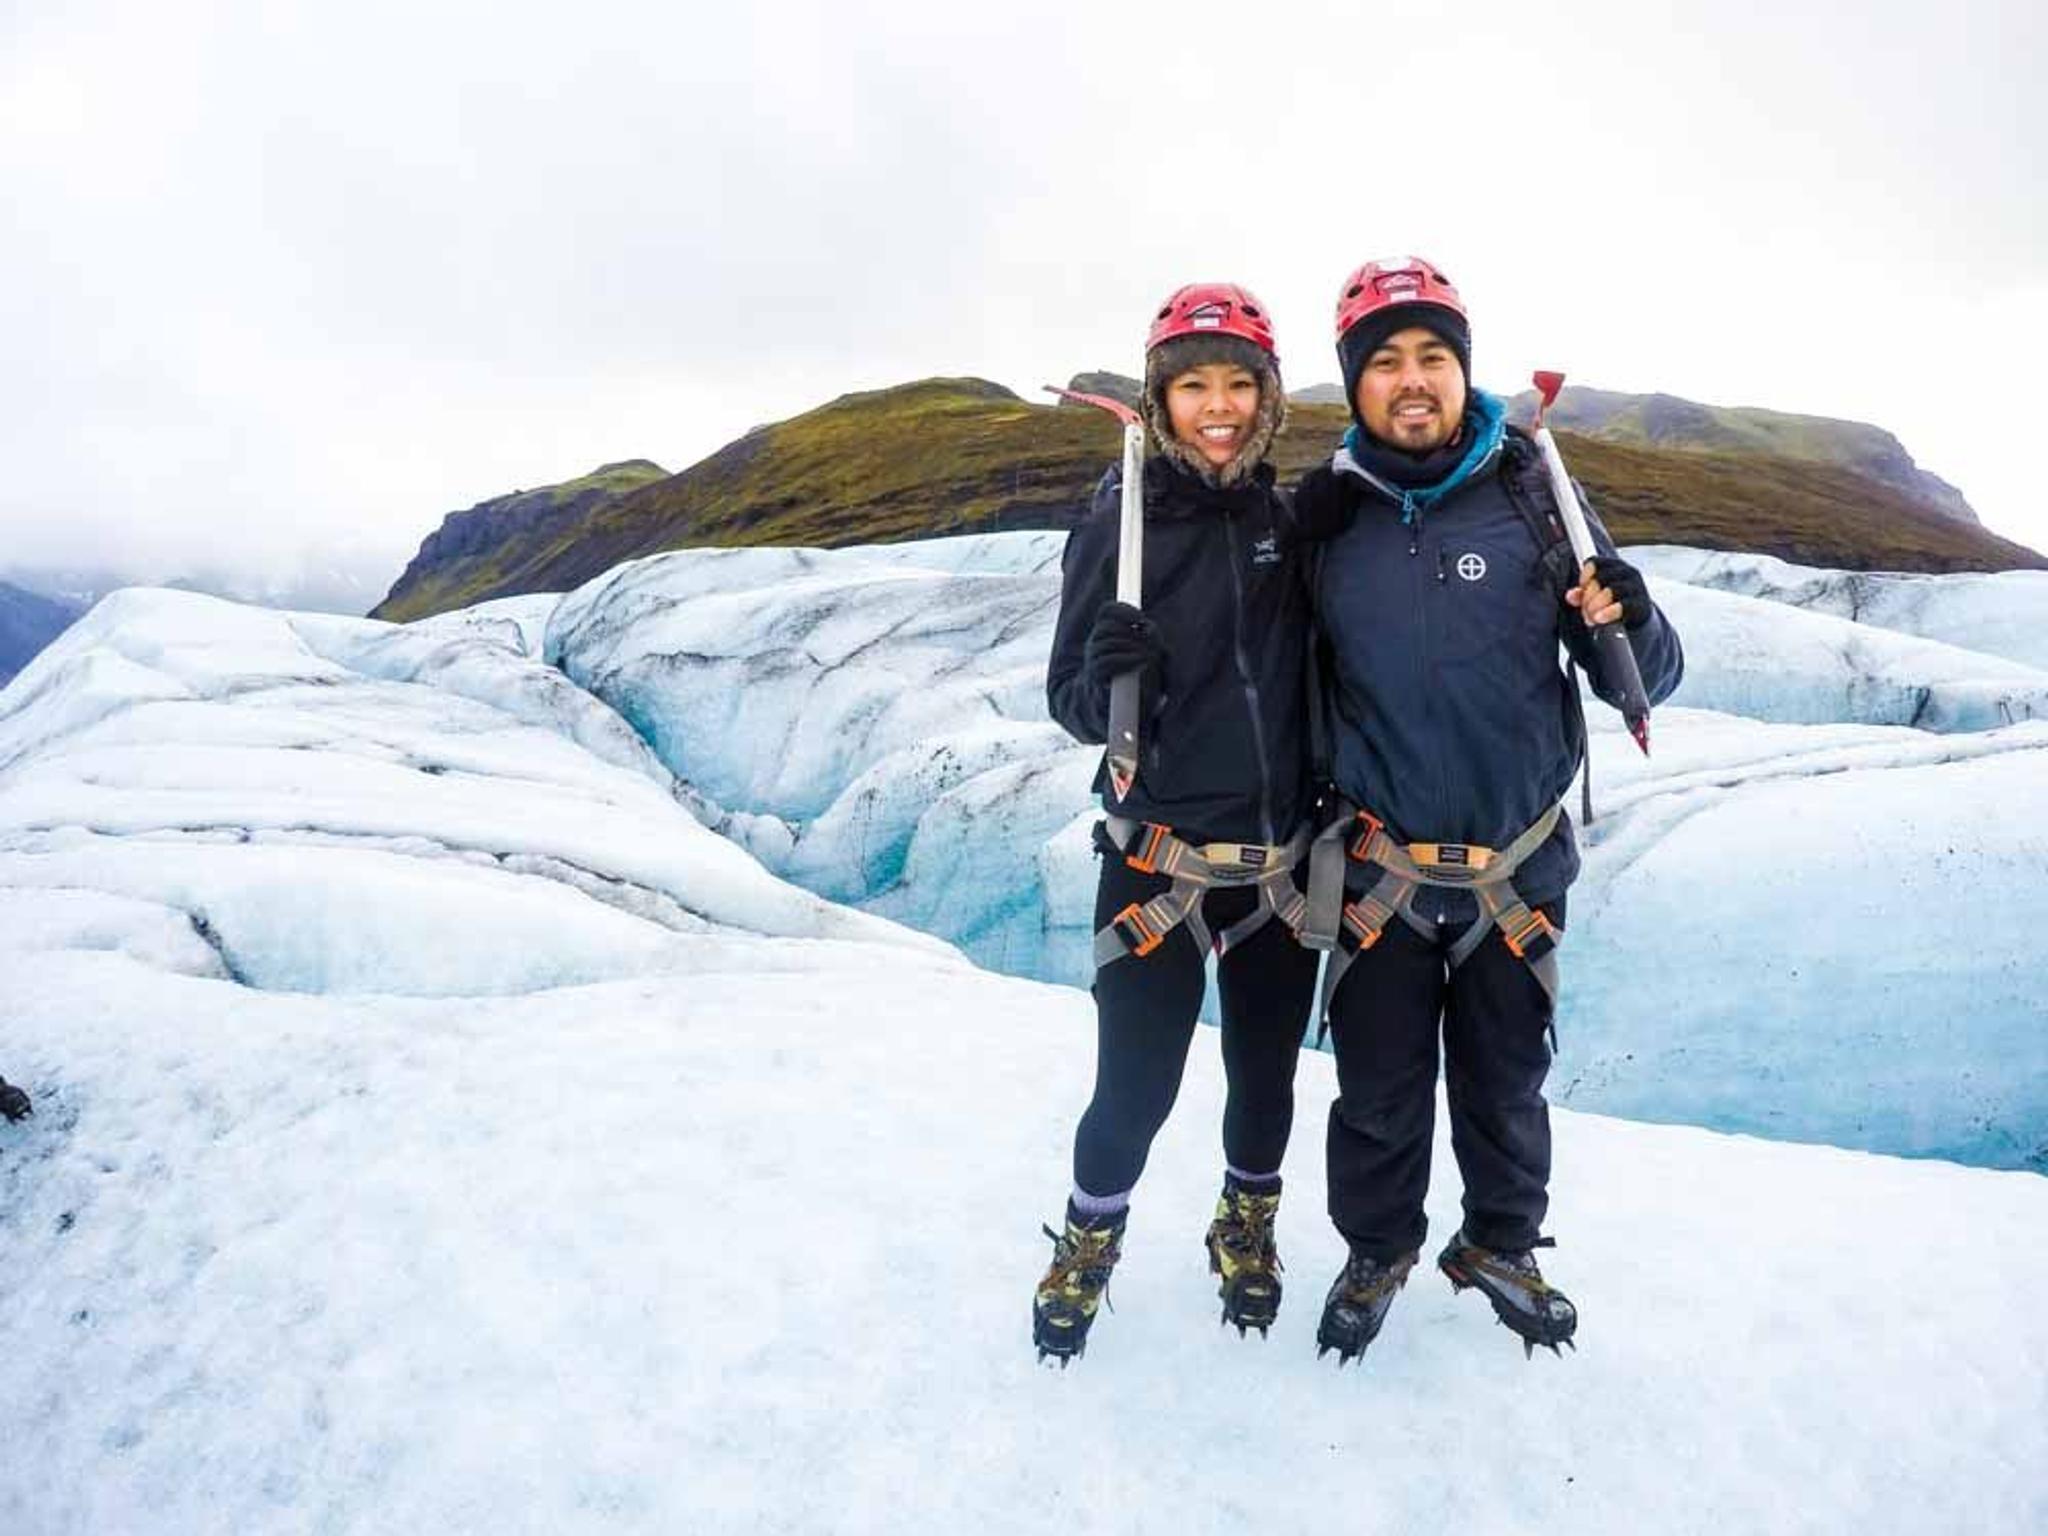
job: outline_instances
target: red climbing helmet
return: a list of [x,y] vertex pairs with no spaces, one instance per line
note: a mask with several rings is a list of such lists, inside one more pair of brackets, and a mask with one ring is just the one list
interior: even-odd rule
[[1432,305],[1452,311],[1462,320],[1470,322],[1457,289],[1433,263],[1413,256],[1396,260],[1366,262],[1352,273],[1340,288],[1336,308],[1336,336],[1340,341],[1354,326],[1376,312],[1396,305],[1413,304]]
[[1158,310],[1147,337],[1147,353],[1173,338],[1192,334],[1237,336],[1276,356],[1272,326],[1268,310],[1247,288],[1231,283],[1195,283],[1176,290]]

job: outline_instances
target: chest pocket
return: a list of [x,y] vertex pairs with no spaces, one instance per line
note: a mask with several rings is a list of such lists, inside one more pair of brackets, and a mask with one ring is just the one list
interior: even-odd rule
[[1434,554],[1440,579],[1435,582],[1438,653],[1448,665],[1465,665],[1511,652],[1517,661],[1537,656],[1553,662],[1556,643],[1555,601],[1533,540],[1520,526],[1506,525],[1469,535],[1454,533],[1439,538]]

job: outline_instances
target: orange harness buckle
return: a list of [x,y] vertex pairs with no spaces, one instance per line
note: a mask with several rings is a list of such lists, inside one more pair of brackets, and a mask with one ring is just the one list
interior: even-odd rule
[[1161,824],[1148,822],[1141,825],[1144,836],[1140,852],[1126,854],[1126,861],[1129,867],[1139,872],[1149,874],[1157,873],[1157,858],[1171,832],[1171,827]]
[[1557,946],[1558,931],[1542,912],[1530,909],[1528,922],[1511,931],[1503,930],[1503,937],[1511,952],[1519,959],[1526,961],[1537,959]]
[[1110,923],[1131,954],[1142,957],[1156,950],[1164,940],[1165,934],[1153,929],[1146,920],[1142,905],[1134,902],[1115,915]]
[[1384,828],[1384,822],[1366,810],[1360,809],[1356,814],[1356,819],[1361,825],[1362,829],[1349,847],[1348,855],[1353,861],[1364,862],[1368,861],[1368,850],[1373,840]]
[[1343,909],[1338,941],[1347,953],[1361,953],[1373,947],[1381,939],[1387,918],[1382,907],[1379,912],[1367,912],[1365,903],[1347,903]]

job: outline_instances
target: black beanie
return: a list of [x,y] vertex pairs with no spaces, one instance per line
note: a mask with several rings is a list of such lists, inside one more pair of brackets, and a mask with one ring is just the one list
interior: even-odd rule
[[1471,387],[1470,331],[1468,321],[1454,311],[1433,303],[1407,303],[1377,311],[1357,323],[1338,340],[1338,354],[1347,406],[1356,418],[1356,385],[1369,358],[1387,339],[1401,330],[1419,326],[1439,336],[1457,356],[1468,391]]

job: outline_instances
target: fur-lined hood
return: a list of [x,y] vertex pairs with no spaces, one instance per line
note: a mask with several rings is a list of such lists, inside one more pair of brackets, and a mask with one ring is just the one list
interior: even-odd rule
[[[1273,439],[1286,422],[1287,402],[1276,359],[1254,344],[1236,336],[1189,334],[1164,342],[1148,356],[1141,405],[1143,418],[1158,452],[1210,486],[1226,489],[1245,483],[1267,456]],[[1174,436],[1164,399],[1167,384],[1186,370],[1210,362],[1225,362],[1246,368],[1259,380],[1260,401],[1250,434],[1237,455],[1220,469]]]

